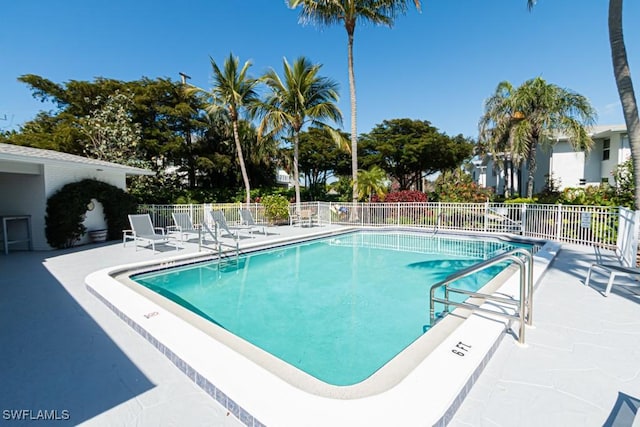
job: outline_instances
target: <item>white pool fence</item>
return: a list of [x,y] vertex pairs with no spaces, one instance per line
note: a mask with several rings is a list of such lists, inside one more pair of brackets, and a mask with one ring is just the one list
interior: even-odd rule
[[[468,231],[516,235],[605,248],[615,250],[624,264],[628,266],[635,266],[640,220],[640,211],[634,211],[621,207],[569,205],[512,204],[498,203],[357,203],[303,202],[300,208],[314,212],[317,223],[369,227],[387,227],[392,226],[415,227],[431,230]],[[247,206],[239,203],[155,205],[139,205],[139,213],[150,213],[154,224],[157,228],[173,225],[171,212],[188,212],[194,223],[205,223],[212,227],[212,220],[208,212],[215,209],[223,210],[229,223],[238,223],[240,219],[239,208]],[[264,213],[264,206],[254,202],[248,206],[257,222],[267,222]],[[294,216],[295,204],[290,204],[290,217]]]

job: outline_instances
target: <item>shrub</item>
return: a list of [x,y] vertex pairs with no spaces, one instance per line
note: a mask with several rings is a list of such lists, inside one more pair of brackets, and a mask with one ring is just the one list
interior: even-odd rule
[[289,203],[286,197],[279,195],[268,195],[261,198],[261,203],[265,209],[265,216],[267,220],[271,223],[286,220],[289,216]]
[[615,170],[612,172],[616,185],[613,191],[613,196],[617,205],[624,206],[634,210],[635,198],[635,185],[632,159],[628,159],[623,163],[617,166]]
[[477,183],[473,182],[471,176],[460,171],[448,172],[442,174],[436,179],[435,188],[435,192],[438,200],[442,202],[461,203],[483,203],[492,198],[492,189],[479,187]]
[[382,202],[386,203],[419,202],[427,202],[428,198],[426,194],[422,192],[418,191],[410,190],[405,190],[401,191],[396,191],[386,194],[382,199],[376,195],[373,196],[371,202],[378,203]]
[[565,188],[562,192],[559,203],[575,205],[587,205],[610,206],[616,206],[617,204],[613,197],[613,193],[611,187],[607,184],[602,184],[597,186],[590,186],[574,188]]
[[508,199],[503,202],[506,204],[534,204],[538,202],[538,199],[536,198],[517,197],[517,198]]
[[65,185],[47,200],[45,235],[50,246],[57,248],[64,248],[73,246],[86,231],[86,227],[82,224],[88,205],[93,198],[102,203],[108,230],[108,240],[120,239],[122,230],[129,228],[127,214],[136,213],[137,203],[133,197],[121,189],[103,182],[91,179],[86,179],[81,181]]

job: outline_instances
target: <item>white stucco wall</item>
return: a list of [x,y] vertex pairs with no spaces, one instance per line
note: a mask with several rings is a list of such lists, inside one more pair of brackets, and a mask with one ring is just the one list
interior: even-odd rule
[[[551,158],[553,151],[552,147],[543,147],[542,145],[538,145],[536,153],[536,170],[534,174],[534,194],[541,192],[545,188],[547,181],[547,176],[551,171],[552,164]],[[523,169],[523,178],[522,195],[526,197],[527,188],[528,170],[526,166]]]
[[553,148],[553,152],[551,160],[552,167],[551,172],[560,190],[569,187],[579,187],[581,179],[585,178],[585,153],[582,151],[576,152],[568,142],[558,142]]
[[66,184],[79,181],[85,179],[95,179],[115,186],[122,189],[126,189],[126,178],[124,172],[116,172],[98,171],[97,169],[89,167],[69,167],[54,165],[45,165],[44,169],[45,179],[45,193],[47,198]]
[[[46,206],[46,199],[44,195],[44,188],[43,175],[8,173],[0,173],[0,215],[31,215],[32,237],[33,249],[38,250],[49,249],[44,233],[45,222],[44,217]],[[13,239],[19,239],[26,238],[26,226],[20,222],[10,222],[8,235]],[[29,245],[20,243],[10,246],[9,250],[26,250]]]

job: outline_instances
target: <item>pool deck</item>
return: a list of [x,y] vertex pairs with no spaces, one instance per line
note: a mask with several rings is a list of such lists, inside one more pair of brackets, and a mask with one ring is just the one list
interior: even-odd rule
[[[49,252],[16,252],[0,256],[0,404],[5,425],[22,425],[34,422],[5,420],[6,410],[31,410],[30,417],[38,417],[38,410],[54,411],[62,419],[67,412],[71,418],[54,423],[58,425],[195,425],[234,426],[242,424],[181,372],[164,356],[87,290],[84,278],[94,271],[121,264],[164,259],[178,254],[197,253],[197,244],[187,244],[181,249],[163,248],[154,254],[150,249],[134,249],[131,242],[124,249],[120,241]],[[586,272],[591,262],[617,262],[614,253],[586,247],[563,245],[563,249],[539,284],[535,294],[534,328],[527,330],[527,348],[517,347],[515,337],[506,336],[449,424],[453,426],[532,426],[545,425],[622,426],[639,425],[640,415],[633,421],[640,404],[640,288],[615,286],[609,298],[602,295],[606,279],[603,275],[594,275],[591,288],[583,285]],[[242,246],[340,228],[327,226],[310,228],[278,227],[279,235],[243,240]],[[429,405],[417,396],[416,405]],[[421,425],[418,418],[410,424]]]

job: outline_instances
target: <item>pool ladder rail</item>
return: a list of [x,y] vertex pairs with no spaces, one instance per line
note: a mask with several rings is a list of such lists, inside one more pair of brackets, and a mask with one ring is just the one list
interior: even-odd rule
[[[430,317],[430,327],[447,314],[450,306],[461,307],[475,312],[479,312],[518,321],[520,323],[518,341],[523,346],[525,342],[525,324],[532,327],[533,301],[533,258],[530,252],[522,248],[517,248],[452,274],[445,279],[431,286],[429,299]],[[489,294],[470,291],[451,287],[451,284],[459,279],[466,277],[505,261],[513,261],[519,266],[519,282],[520,300]],[[450,293],[462,294],[483,300],[482,304],[488,301],[515,307],[515,313],[511,313],[493,310],[474,304],[466,302],[457,302],[450,299]],[[434,306],[436,302],[444,304],[446,309],[437,317]],[[436,297],[435,291],[444,287],[444,298]]]
[[[215,230],[213,230],[205,224],[202,224],[202,226],[199,230],[199,251],[201,251],[203,247],[207,247],[203,244],[204,238],[208,233],[212,238],[215,243],[218,254],[218,266],[220,267],[223,259],[227,260],[227,265],[234,262],[237,267],[239,264],[239,253],[240,255],[239,241],[236,239],[234,239],[234,245],[222,242],[217,238],[217,223]],[[234,250],[234,259],[232,260],[231,256],[223,253],[223,246]]]

